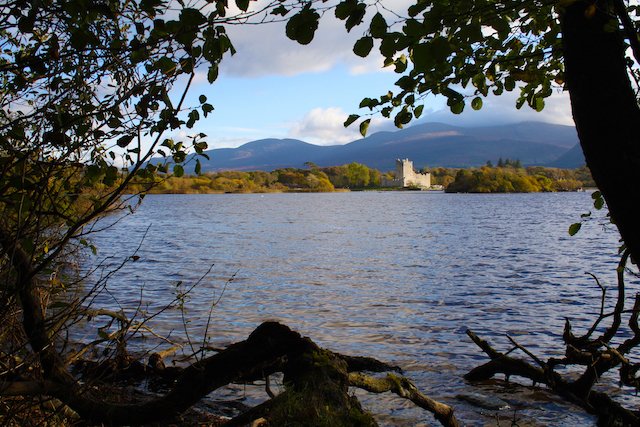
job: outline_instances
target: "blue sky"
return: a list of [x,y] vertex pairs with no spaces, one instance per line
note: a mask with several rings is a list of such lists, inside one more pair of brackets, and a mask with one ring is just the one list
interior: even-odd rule
[[[205,133],[210,148],[236,147],[251,141],[267,138],[293,138],[319,145],[345,144],[360,137],[357,124],[345,129],[342,124],[349,114],[366,114],[368,110],[359,110],[358,106],[362,98],[379,96],[394,88],[394,82],[400,77],[389,69],[382,69],[382,57],[376,54],[376,48],[368,58],[358,58],[351,50],[354,42],[367,30],[365,25],[357,26],[348,35],[342,22],[327,14],[322,19],[314,40],[308,45],[302,46],[286,38],[283,23],[253,26],[228,26],[227,31],[238,53],[232,57],[228,56],[222,61],[220,78],[210,86],[202,72],[191,91],[190,104],[197,104],[197,97],[204,93],[215,110],[192,130],[186,129],[172,136],[178,139],[193,131]],[[543,113],[538,113],[525,106],[520,110],[515,109],[516,91],[510,94],[485,99],[482,111],[473,111],[469,104],[462,115],[451,115],[443,98],[431,96],[427,101],[422,119],[411,124],[436,121],[463,126],[502,124],[533,120],[573,126],[568,96],[561,93],[552,95]],[[369,129],[369,134],[382,130],[395,130],[391,120],[375,117]],[[385,1],[385,5],[394,4],[401,10],[406,11],[405,0]]]

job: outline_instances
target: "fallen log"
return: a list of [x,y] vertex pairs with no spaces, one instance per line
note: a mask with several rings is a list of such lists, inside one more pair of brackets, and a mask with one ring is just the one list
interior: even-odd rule
[[582,407],[589,412],[598,416],[600,425],[614,425],[616,420],[622,421],[625,425],[640,426],[640,418],[637,413],[625,408],[605,393],[591,389],[581,390],[579,381],[567,381],[549,366],[544,369],[533,365],[524,360],[507,356],[495,350],[485,341],[480,339],[471,331],[466,332],[472,339],[492,360],[473,369],[463,377],[469,381],[483,381],[491,378],[498,374],[504,374],[507,378],[511,376],[517,376],[530,379],[535,383],[544,384],[567,400]]
[[[169,392],[158,398],[136,403],[118,403],[108,402],[93,395],[89,382],[84,385],[55,382],[48,382],[47,391],[78,414],[82,420],[98,424],[115,425],[137,425],[172,419],[184,412],[214,390],[227,384],[265,378],[276,372],[284,373],[285,390],[280,394],[230,421],[228,426],[245,425],[260,419],[261,425],[284,425],[290,423],[302,425],[359,426],[377,426],[373,417],[362,409],[356,397],[349,394],[349,385],[377,392],[372,385],[376,380],[367,381],[365,376],[348,372],[359,369],[377,372],[401,369],[370,358],[350,357],[336,354],[319,347],[309,339],[276,322],[266,322],[254,330],[246,340],[232,345],[216,354],[192,364],[181,371]],[[388,389],[430,411],[447,427],[454,427],[458,425],[451,408],[424,396],[408,379],[392,376],[398,379],[399,387],[388,386]],[[43,392],[43,387],[33,387],[37,392]],[[6,392],[16,392],[7,387]]]
[[349,376],[349,381],[351,385],[374,393],[383,393],[389,391],[393,392],[399,396],[410,400],[418,406],[433,413],[436,419],[445,427],[457,427],[458,423],[454,415],[453,408],[447,405],[438,402],[430,398],[419,391],[411,381],[403,377],[398,377],[392,374],[388,374],[386,378],[376,379],[357,373],[351,373]]
[[[612,312],[605,312],[606,289],[593,274],[590,274],[595,280],[602,293],[600,313],[584,336],[577,336],[573,334],[570,320],[566,319],[563,337],[566,347],[564,357],[559,359],[553,358],[543,361],[507,335],[514,347],[504,354],[493,349],[490,344],[469,330],[466,334],[490,357],[490,361],[475,368],[465,375],[465,379],[472,381],[482,381],[501,373],[507,377],[518,376],[529,379],[536,383],[544,384],[558,394],[598,416],[598,425],[625,425],[640,426],[640,412],[625,408],[605,393],[592,389],[606,372],[619,367],[620,383],[638,388],[640,380],[636,375],[640,368],[640,364],[634,364],[625,356],[640,345],[640,327],[638,323],[640,315],[640,294],[636,294],[632,310],[625,310],[625,284],[624,279],[629,253],[626,249],[621,257],[616,270],[618,282],[618,291],[616,304]],[[555,366],[582,366],[583,371],[577,379],[566,379],[555,371]],[[612,342],[613,338],[618,337],[620,342],[619,330],[624,314],[629,314],[628,327],[634,333],[615,346]],[[533,360],[537,366],[523,360],[508,356],[513,350],[520,350]],[[592,338],[593,334],[600,330],[601,322],[607,318],[611,318],[611,323],[598,338]]]

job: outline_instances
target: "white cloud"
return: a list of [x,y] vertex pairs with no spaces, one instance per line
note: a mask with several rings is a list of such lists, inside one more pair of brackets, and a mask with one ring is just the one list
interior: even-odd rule
[[[422,120],[412,122],[409,126],[425,122],[441,122],[459,126],[487,126],[498,125],[528,121],[536,121],[573,126],[573,122],[568,94],[564,93],[557,93],[546,99],[546,108],[541,112],[537,112],[525,105],[519,110],[515,108],[516,93],[508,93],[499,97],[493,96],[485,99],[483,108],[476,112],[468,105],[463,114],[457,115],[450,112],[443,98],[432,99],[425,106]],[[343,124],[349,115],[340,108],[331,107],[326,109],[318,108],[311,110],[294,123],[289,124],[290,128],[287,136],[318,145],[328,145],[345,144],[361,138],[358,122],[345,129]],[[378,116],[373,116],[368,131],[368,135],[381,131],[392,131],[396,130],[392,119],[388,119]]]
[[[414,120],[409,126],[426,122],[441,122],[458,126],[488,126],[530,121],[536,121],[574,126],[569,100],[567,93],[557,93],[546,99],[546,108],[541,112],[537,112],[526,105],[519,110],[515,109],[516,93],[507,93],[499,97],[494,96],[484,99],[484,106],[480,111],[474,111],[468,104],[463,114],[457,115],[450,112],[443,97],[435,98],[431,97],[425,106],[423,115],[419,122]],[[345,144],[361,138],[358,121],[345,129],[343,124],[349,115],[341,108],[332,107],[324,109],[316,107],[294,122],[285,124],[289,129],[287,136],[318,145],[328,145]],[[392,131],[396,130],[392,119],[388,119],[378,116],[373,116],[368,131],[368,135],[381,131]]]
[[358,137],[357,129],[350,127],[345,129],[343,125],[348,116],[341,108],[336,108],[332,107],[327,109],[317,108],[312,110],[299,119],[299,121],[293,123],[288,133],[289,137],[303,140],[310,143],[320,145],[329,145],[344,144],[352,141]]
[[[292,123],[287,136],[293,138],[302,140],[306,142],[318,145],[340,145],[348,143],[361,138],[358,123],[353,124],[347,128],[344,127],[344,123],[349,115],[340,108],[331,107],[326,109],[317,108],[310,111],[294,123]],[[378,131],[387,130],[393,127],[393,122],[383,118],[378,117],[374,117],[371,122],[368,132],[369,135]]]
[[[303,46],[292,40],[288,39],[285,33],[285,22],[256,25],[227,25],[226,30],[237,52],[233,57],[225,58],[221,65],[221,72],[227,76],[252,78],[273,75],[289,76],[309,72],[323,72],[333,68],[340,63],[344,64],[352,74],[361,74],[367,72],[387,72],[382,68],[383,59],[376,46],[367,58],[357,57],[352,51],[354,43],[368,30],[368,25],[376,9],[370,8],[361,25],[354,27],[348,34],[344,22],[335,18],[333,9],[329,10],[321,19],[313,41],[309,44]],[[399,0],[389,1],[401,10],[407,9]]]
[[425,112],[421,121],[438,122],[461,126],[485,126],[506,124],[527,121],[535,121],[574,126],[571,110],[569,96],[566,92],[560,93],[554,93],[551,97],[547,98],[545,108],[540,112],[533,110],[526,104],[519,110],[514,106],[519,95],[519,91],[512,91],[499,96],[491,96],[487,98],[483,98],[484,104],[481,110],[475,112],[468,102],[463,113],[459,115],[452,114],[446,105],[439,109],[435,109],[429,112]]
[[375,72],[380,72],[393,73],[394,71],[393,67],[384,67],[384,58],[380,55],[371,55],[358,63],[353,64],[349,64],[349,72],[353,75],[357,75]]
[[236,148],[247,143],[262,138],[239,137],[227,136],[222,137],[208,138],[203,139],[208,143],[208,149],[227,148]]

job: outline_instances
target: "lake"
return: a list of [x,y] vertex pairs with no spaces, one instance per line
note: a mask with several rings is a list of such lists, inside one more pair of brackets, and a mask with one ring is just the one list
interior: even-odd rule
[[[469,328],[504,352],[511,348],[506,333],[542,359],[563,354],[562,332],[566,316],[571,320],[576,334],[583,333],[600,310],[601,292],[587,271],[596,275],[615,295],[618,236],[616,229],[601,227],[602,220],[588,224],[575,236],[568,236],[569,225],[580,220],[580,214],[594,210],[590,193],[492,194],[447,194],[438,191],[188,195],[148,195],[137,211],[91,239],[100,251],[92,260],[109,270],[134,253],[139,259],[124,266],[112,278],[97,302],[114,307],[142,307],[152,313],[171,303],[179,281],[182,288],[198,283],[185,302],[187,326],[191,342],[202,342],[212,302],[216,301],[207,337],[212,345],[223,346],[243,339],[264,320],[279,320],[334,352],[371,356],[403,367],[408,375],[425,394],[455,407],[458,420],[465,425],[496,425],[496,411],[484,410],[456,400],[455,394],[477,392],[501,397],[515,409],[520,426],[572,426],[595,425],[593,417],[525,381],[506,383],[501,379],[477,385],[467,384],[461,375],[489,360],[464,333]],[[375,413],[381,425],[438,425],[432,415],[400,399],[357,392],[365,408]],[[150,322],[157,333],[170,334],[175,343],[187,343],[179,309],[169,308]],[[261,389],[237,386],[218,394],[245,398],[251,403],[261,399]],[[604,384],[624,402],[634,399],[632,390],[618,389],[612,379]],[[154,340],[132,342],[148,349]],[[627,285],[630,290],[638,284],[629,277]],[[513,410],[501,412],[501,417],[513,417]]]

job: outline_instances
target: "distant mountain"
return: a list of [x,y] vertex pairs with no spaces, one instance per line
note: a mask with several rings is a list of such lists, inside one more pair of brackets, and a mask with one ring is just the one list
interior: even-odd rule
[[226,170],[248,171],[255,170],[269,171],[280,168],[291,167],[301,168],[305,162],[312,162],[321,167],[334,166],[355,162],[383,171],[394,170],[396,158],[409,158],[417,169],[428,166],[457,167],[479,167],[491,160],[495,165],[499,158],[515,160],[519,159],[524,166],[550,166],[562,163],[567,168],[579,167],[584,161],[579,148],[575,127],[535,122],[524,122],[517,124],[498,126],[465,128],[438,123],[426,123],[393,132],[379,132],[344,145],[328,146],[319,146],[293,139],[268,139],[250,142],[234,149],[226,148],[206,151],[211,160],[200,159],[203,172],[216,172]]
[[550,164],[550,166],[566,169],[574,169],[586,164],[586,159],[579,143],[572,148],[557,160]]
[[339,147],[314,163],[321,165],[335,165],[354,161],[381,170],[395,169],[395,158],[410,158],[417,168],[428,166],[459,167],[481,166],[490,160],[495,164],[500,157],[514,160],[520,158],[522,165],[547,165],[560,157],[579,141],[574,127],[528,122],[519,124],[490,127],[463,128],[439,123],[430,123],[414,126],[397,132],[380,132],[358,141]]
[[293,139],[265,139],[247,143],[237,148],[227,148],[210,150],[205,152],[210,158],[210,160],[201,157],[200,160],[203,172],[217,172],[226,170],[245,171],[253,171],[257,170],[270,171],[280,168],[293,167],[302,168],[304,163],[326,155],[336,147],[334,146],[319,146]]
[[470,134],[479,137],[484,137],[492,139],[514,139],[524,141],[530,141],[559,146],[565,148],[572,148],[579,142],[577,132],[573,126],[557,125],[539,122],[533,122],[529,121],[516,124],[488,127],[481,127],[469,128]]

